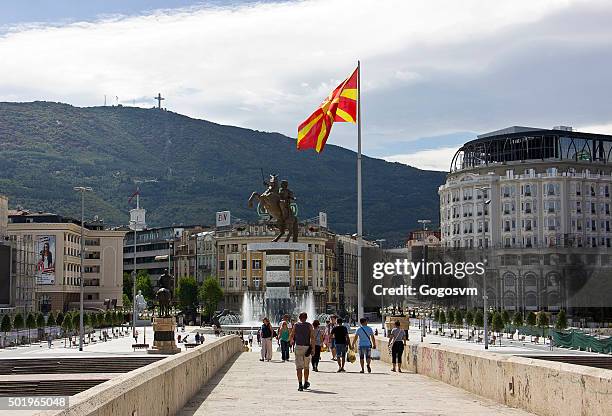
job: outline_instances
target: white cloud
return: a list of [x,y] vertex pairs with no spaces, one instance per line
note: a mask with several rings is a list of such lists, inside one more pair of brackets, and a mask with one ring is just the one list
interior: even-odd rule
[[383,158],[390,162],[397,162],[409,165],[421,169],[427,170],[448,171],[449,169],[452,158],[458,149],[458,147],[440,147],[442,148],[424,150],[409,154],[402,154],[387,156]]
[[581,132],[596,133],[601,134],[612,135],[612,122],[607,124],[588,125],[575,127],[574,130]]
[[[45,27],[21,28],[0,37],[0,100],[20,101],[35,100],[60,101],[82,106],[101,105],[105,94],[129,105],[154,106],[153,96],[161,92],[169,109],[198,118],[295,136],[297,125],[308,116],[336,84],[350,72],[358,59],[362,59],[364,150],[383,147],[385,143],[456,131],[487,131],[513,124],[554,125],[560,119],[583,125],[610,123],[610,116],[603,110],[611,82],[604,60],[610,58],[612,6],[603,1],[559,0],[518,0],[510,2],[493,2],[489,0],[442,0],[416,1],[394,0],[312,0],[282,3],[262,3],[232,7],[199,7],[159,11],[146,15]],[[354,127],[336,125],[330,142],[354,148]]]

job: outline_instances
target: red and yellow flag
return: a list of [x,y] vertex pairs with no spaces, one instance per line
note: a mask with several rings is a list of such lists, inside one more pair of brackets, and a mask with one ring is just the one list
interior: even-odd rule
[[298,126],[297,148],[300,150],[313,148],[318,152],[322,152],[334,122],[348,122],[355,123],[357,118],[358,76],[358,68],[356,68],[352,74],[337,87],[315,111],[302,123]]

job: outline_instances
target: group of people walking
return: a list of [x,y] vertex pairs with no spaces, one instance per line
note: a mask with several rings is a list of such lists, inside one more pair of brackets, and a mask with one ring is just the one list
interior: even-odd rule
[[[318,372],[319,363],[321,359],[321,352],[326,347],[331,351],[332,360],[337,362],[338,367],[337,372],[346,372],[345,365],[349,351],[358,351],[361,369],[359,373],[371,372],[372,350],[377,348],[375,335],[375,331],[369,326],[366,318],[360,318],[360,324],[351,340],[348,327],[344,325],[342,319],[332,315],[324,328],[317,319],[310,323],[306,311],[299,314],[299,321],[295,322],[289,320],[289,316],[285,315],[279,325],[277,333],[273,328],[268,318],[263,318],[263,323],[258,332],[258,338],[261,338],[261,356],[260,361],[272,361],[272,341],[276,338],[281,354],[282,362],[288,361],[292,349],[294,354],[298,387],[298,391],[310,388],[309,378],[311,365],[313,371]],[[400,322],[396,321],[395,326],[389,334],[389,343],[393,366],[392,371],[401,371],[401,359],[407,339],[407,331],[401,328]]]

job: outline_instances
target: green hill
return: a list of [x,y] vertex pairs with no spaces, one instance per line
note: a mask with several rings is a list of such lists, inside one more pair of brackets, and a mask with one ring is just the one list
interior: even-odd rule
[[[126,224],[128,219],[128,198],[134,191],[134,178],[159,180],[141,185],[142,204],[147,210],[147,223],[151,226],[203,223],[213,224],[215,211],[230,210],[234,216],[249,220],[257,218],[254,211],[247,208],[246,201],[251,191],[263,191],[260,171],[277,173],[288,180],[297,197],[302,219],[317,216],[319,211],[327,211],[330,228],[339,233],[355,233],[356,213],[355,152],[328,144],[323,154],[296,151],[294,139],[281,135],[216,124],[166,111],[125,107],[101,107],[81,108],[59,103],[35,102],[31,103],[0,103],[0,194],[9,195],[10,205],[76,216],[80,215],[79,198],[73,190],[74,185],[92,186],[95,193],[89,196],[86,208],[88,216],[98,215],[109,224]],[[420,170],[401,164],[365,157],[363,161],[364,233],[368,238],[385,238],[391,242],[404,239],[408,231],[416,227],[418,218],[438,219],[437,187],[444,181],[444,173]]]

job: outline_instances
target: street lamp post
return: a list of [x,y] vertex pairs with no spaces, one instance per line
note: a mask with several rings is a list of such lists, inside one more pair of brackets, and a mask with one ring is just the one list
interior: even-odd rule
[[90,187],[79,186],[72,188],[76,191],[81,193],[81,221],[80,250],[80,301],[79,306],[80,310],[79,325],[79,351],[83,351],[84,333],[83,317],[84,311],[84,282],[83,278],[84,258],[84,196],[85,192],[90,192],[94,190]]
[[[427,246],[426,244],[427,240],[425,234],[426,229],[427,231],[427,224],[431,223],[431,220],[427,219],[421,219],[417,222],[423,225],[423,229],[422,238],[423,248],[422,246],[423,261],[427,260],[426,259],[426,254]],[[421,320],[421,342],[423,342],[426,335],[425,324],[425,320],[424,313],[421,313],[420,322]]]
[[[381,321],[382,321],[381,325],[383,333],[383,336],[385,333],[385,328],[384,309],[384,296],[381,292]],[[379,245],[380,249],[383,250],[383,243],[387,240],[385,239],[377,239],[375,240]]]
[[137,315],[136,294],[136,290],[137,284],[136,286],[137,272],[137,228],[136,223],[134,223],[133,250],[134,248],[133,263],[133,269],[132,273],[133,281],[132,312],[133,316],[132,317],[132,327],[133,333],[132,335],[135,339],[136,335],[136,323]]
[[476,189],[481,191],[483,196],[482,227],[482,243],[481,241],[482,249],[482,260],[485,267],[485,272],[483,275],[483,311],[484,346],[485,350],[488,350],[488,301],[487,290],[486,267],[487,262],[486,251],[487,246],[486,241],[485,222],[486,224],[486,207],[491,203],[491,199],[485,199],[485,194],[492,188],[488,187],[477,187]]
[[[134,231],[133,244],[133,270],[132,274],[133,280],[132,313],[132,336],[136,337],[136,322],[138,315],[136,301],[137,287],[136,283],[137,277],[137,231],[143,231],[146,227],[145,217],[146,215],[146,210],[142,209],[139,204],[140,192],[138,188],[135,194],[136,198],[136,208],[130,210],[130,227]],[[136,182],[140,184],[140,181]]]

